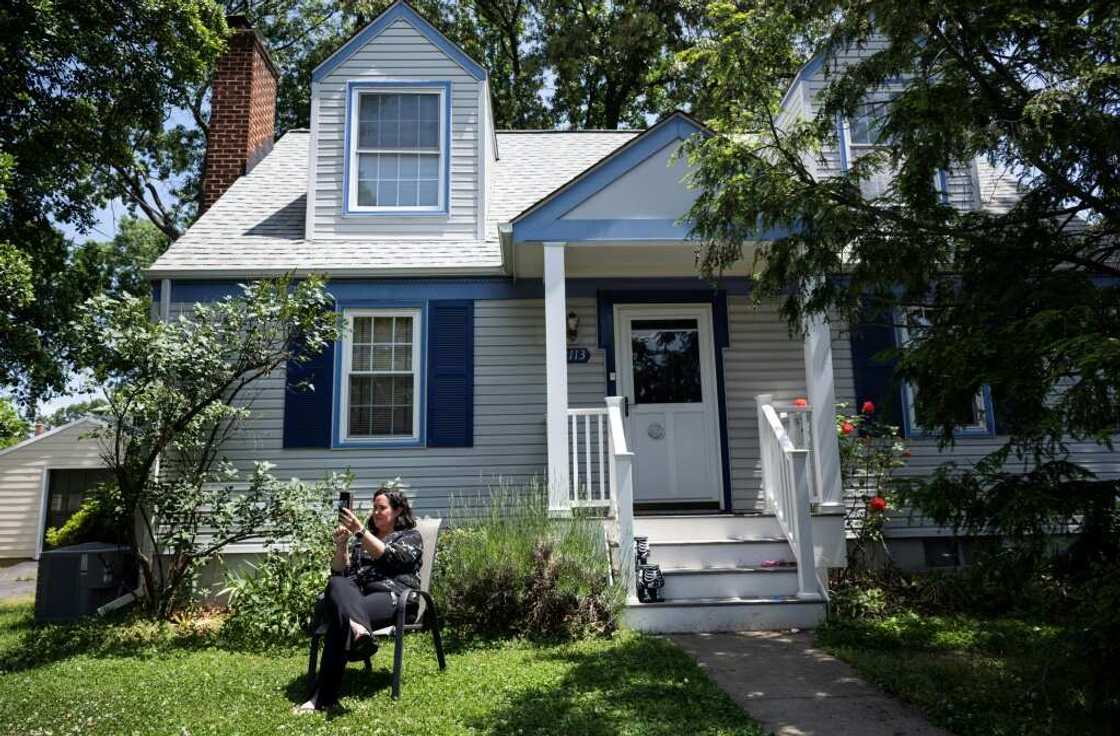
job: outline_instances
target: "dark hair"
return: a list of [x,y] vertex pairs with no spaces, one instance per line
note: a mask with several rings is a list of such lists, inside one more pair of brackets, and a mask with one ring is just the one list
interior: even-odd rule
[[[401,491],[382,486],[374,492],[373,501],[379,496],[386,495],[391,508],[400,512],[395,521],[394,530],[412,529],[416,527],[416,520],[407,497]],[[371,511],[370,524],[372,524],[373,515]]]

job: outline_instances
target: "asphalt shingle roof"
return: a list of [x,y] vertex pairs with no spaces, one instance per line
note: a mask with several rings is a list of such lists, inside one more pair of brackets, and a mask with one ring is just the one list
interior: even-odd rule
[[502,260],[496,225],[506,222],[636,136],[639,131],[611,132],[498,132],[499,160],[492,165],[486,240],[471,241],[363,239],[359,240],[305,240],[306,195],[310,137],[306,130],[292,130],[279,139],[270,153],[250,172],[236,181],[147,271],[151,278],[229,277],[318,272],[337,275],[494,274],[501,272]]
[[[502,258],[497,225],[506,223],[639,135],[641,131],[509,131],[497,133],[499,159],[491,165],[486,240],[452,241],[433,239],[392,240],[374,239],[306,241],[305,236],[306,194],[310,136],[306,130],[292,130],[277,141],[272,151],[248,174],[237,180],[147,271],[151,278],[211,278],[318,272],[348,276],[440,274],[484,275],[501,273]],[[976,161],[982,207],[1000,213],[1010,210],[1021,196],[1016,176],[982,158]]]

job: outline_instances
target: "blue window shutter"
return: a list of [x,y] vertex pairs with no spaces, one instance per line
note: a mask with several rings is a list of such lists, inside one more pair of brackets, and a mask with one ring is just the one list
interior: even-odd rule
[[1004,398],[1000,401],[996,401],[990,388],[985,387],[985,391],[989,400],[989,405],[992,410],[989,425],[995,435],[1011,435],[1011,428],[1015,414],[1015,403],[1009,396]]
[[888,423],[899,427],[903,426],[900,387],[894,376],[897,359],[888,353],[896,347],[894,323],[889,310],[864,309],[864,319],[852,330],[851,345],[856,396],[856,404],[851,411],[858,412],[865,401],[870,400],[876,405],[878,416]]
[[333,342],[324,352],[304,363],[289,361],[286,368],[286,378],[283,423],[283,448],[330,448],[332,432],[332,410],[334,383],[334,364],[336,348]]
[[429,303],[428,347],[427,445],[434,447],[473,447],[473,405],[474,351],[473,300],[436,300]]

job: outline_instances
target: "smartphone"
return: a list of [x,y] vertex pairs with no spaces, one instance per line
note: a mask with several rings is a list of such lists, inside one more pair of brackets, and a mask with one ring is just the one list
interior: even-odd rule
[[350,491],[341,491],[340,494],[338,504],[338,510],[341,515],[342,509],[352,509],[352,499]]

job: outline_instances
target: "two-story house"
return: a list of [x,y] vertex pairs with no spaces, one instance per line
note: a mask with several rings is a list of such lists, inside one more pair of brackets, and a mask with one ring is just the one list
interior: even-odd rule
[[[684,215],[697,194],[683,183],[689,164],[672,156],[687,137],[708,132],[689,115],[675,112],[644,131],[503,131],[493,126],[487,72],[403,2],[397,2],[320,65],[312,76],[310,130],[290,130],[273,143],[276,71],[256,33],[240,24],[216,72],[202,216],[149,270],[163,317],[236,291],[238,281],[279,274],[324,274],[347,331],[334,347],[311,364],[265,380],[254,400],[252,419],[224,449],[237,464],[268,459],[281,475],[313,478],[350,467],[360,494],[397,475],[405,482],[420,514],[446,515],[450,498],[485,492],[490,484],[547,480],[551,509],[561,514],[579,506],[603,506],[611,535],[625,552],[635,534],[649,537],[666,577],[665,603],[629,604],[626,616],[634,626],[660,631],[809,626],[825,613],[825,568],[844,564],[843,501],[833,407],[883,391],[867,364],[870,348],[823,321],[808,325],[805,338],[791,338],[775,304],[752,305],[747,259],[713,287],[697,277]],[[993,196],[993,172],[976,166],[945,172],[939,185],[959,207],[977,207]],[[783,104],[787,115],[811,115],[824,61],[814,60],[796,78]],[[838,171],[871,140],[865,121],[839,121],[841,146],[824,154],[825,166]],[[961,442],[957,453],[976,457],[997,442],[989,399],[982,399],[973,434]],[[935,443],[915,436],[913,470],[920,473],[939,461]],[[919,525],[901,531],[919,544],[942,531]],[[313,393],[287,390],[293,378],[312,380]]]

